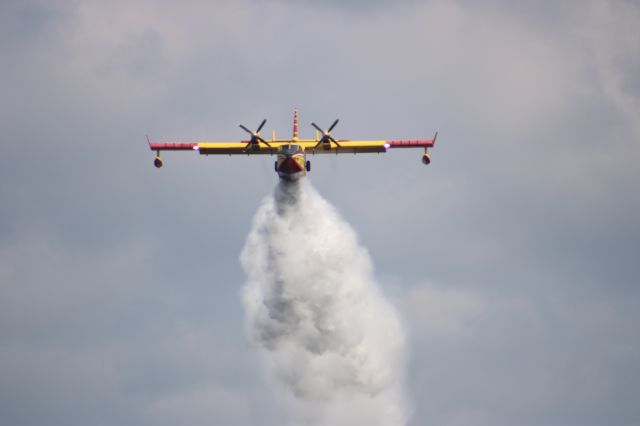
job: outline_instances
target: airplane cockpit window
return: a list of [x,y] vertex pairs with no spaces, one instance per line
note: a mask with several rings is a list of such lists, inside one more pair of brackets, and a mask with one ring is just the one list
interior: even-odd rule
[[285,145],[281,145],[280,150],[283,154],[288,155],[292,155],[301,150],[299,145],[295,144],[289,144]]

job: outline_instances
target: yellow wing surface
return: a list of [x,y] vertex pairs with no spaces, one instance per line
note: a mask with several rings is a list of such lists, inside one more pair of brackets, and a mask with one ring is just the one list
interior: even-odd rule
[[323,144],[318,145],[318,141],[312,140],[277,140],[275,141],[267,141],[268,145],[262,142],[248,146],[248,142],[199,142],[194,145],[187,148],[199,151],[200,154],[207,155],[252,155],[277,154],[278,149],[283,145],[296,144],[302,147],[307,154],[329,154],[352,153],[367,153],[386,152],[385,145],[386,141],[380,140],[344,141],[336,141],[339,143]]
[[158,152],[163,151],[186,150],[191,150],[196,151],[203,155],[260,155],[277,154],[278,149],[283,145],[296,144],[302,147],[306,153],[311,155],[320,154],[363,153],[378,153],[385,152],[391,146],[388,141],[380,140],[362,140],[358,141],[344,140],[337,140],[338,144],[335,143],[318,145],[318,141],[312,140],[276,140],[265,143],[249,144],[249,141],[233,142],[150,142],[150,149]]

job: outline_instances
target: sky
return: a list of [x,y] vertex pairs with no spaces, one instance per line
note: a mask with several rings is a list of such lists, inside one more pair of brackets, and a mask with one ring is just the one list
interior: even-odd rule
[[413,413],[410,425],[628,425],[640,423],[637,390],[640,386],[640,192],[636,189],[640,178],[640,6],[634,1],[375,1],[70,1],[4,0],[0,5],[0,362],[0,423],[15,425],[206,425],[281,425],[287,418],[269,387],[257,353],[247,339],[240,293],[247,278],[238,260],[256,210],[278,182],[270,158],[202,158],[193,153],[166,153],[164,168],[156,170],[144,135],[163,140],[234,140],[246,137],[237,124],[254,127],[267,117],[266,134],[290,135],[293,108],[300,109],[301,137],[312,136],[311,120],[325,127],[340,117],[334,136],[346,139],[428,138],[440,131],[429,167],[420,164],[421,151],[404,150],[381,155],[314,158],[308,179],[351,225],[370,254],[382,291],[401,314],[409,335],[409,361],[406,385]]

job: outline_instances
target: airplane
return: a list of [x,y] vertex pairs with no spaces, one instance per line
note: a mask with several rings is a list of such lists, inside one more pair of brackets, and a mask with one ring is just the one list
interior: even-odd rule
[[277,139],[274,131],[270,140],[265,139],[259,134],[266,122],[265,118],[254,132],[240,123],[239,127],[251,136],[248,140],[236,142],[164,142],[152,141],[147,137],[150,149],[157,152],[153,164],[158,168],[163,167],[163,161],[160,156],[161,151],[172,151],[183,150],[196,151],[203,155],[278,155],[274,165],[275,170],[281,179],[289,181],[297,180],[307,174],[311,169],[311,164],[306,155],[326,154],[365,153],[384,153],[391,148],[424,148],[422,162],[426,165],[430,164],[431,159],[427,149],[434,146],[438,133],[437,131],[431,140],[351,140],[335,139],[331,133],[338,123],[338,119],[325,131],[313,122],[311,124],[316,130],[315,139],[300,139],[298,135],[298,113],[297,108],[294,112],[293,127],[293,135],[291,139]]

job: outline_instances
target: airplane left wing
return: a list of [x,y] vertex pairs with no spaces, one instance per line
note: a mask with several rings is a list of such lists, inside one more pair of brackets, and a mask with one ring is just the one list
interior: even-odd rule
[[252,144],[248,141],[230,142],[178,142],[168,141],[158,142],[149,140],[149,146],[152,151],[156,151],[158,154],[162,151],[178,151],[176,150],[195,151],[205,155],[244,155],[267,154],[275,154],[280,144],[275,142],[268,145],[264,143]]
[[271,142],[267,145],[263,143],[252,145],[248,145],[249,141],[245,141],[241,142],[201,142],[197,144],[197,148],[193,148],[194,150],[198,150],[201,155],[245,155],[268,154],[276,154],[279,145]]
[[158,168],[163,167],[163,161],[160,156],[161,151],[195,151],[202,155],[245,155],[268,154],[275,154],[277,150],[277,145],[270,144],[268,145],[262,142],[256,143],[251,143],[250,141],[230,142],[187,142],[165,141],[162,142],[152,141],[147,137],[150,149],[157,152],[154,161],[154,165]]

